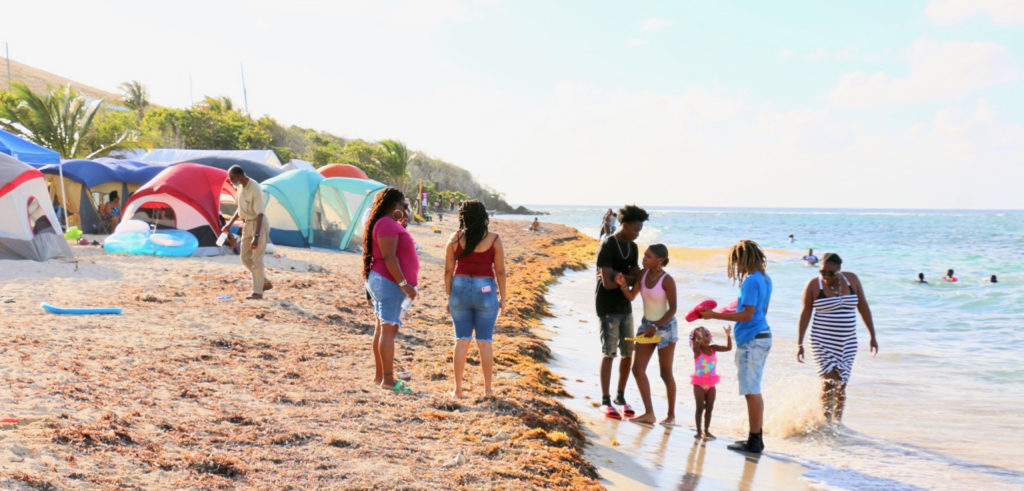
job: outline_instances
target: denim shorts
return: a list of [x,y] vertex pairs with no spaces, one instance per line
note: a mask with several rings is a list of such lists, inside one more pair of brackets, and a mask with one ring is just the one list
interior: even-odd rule
[[399,285],[375,271],[371,271],[366,282],[366,288],[374,302],[374,313],[381,322],[401,326],[403,317],[402,304],[407,297]]
[[600,317],[601,345],[604,356],[610,358],[615,358],[617,346],[622,357],[627,358],[631,357],[633,349],[633,342],[625,340],[625,338],[634,336],[632,314],[608,314]]
[[[656,330],[661,339],[656,346],[658,350],[666,348],[671,343],[675,343],[679,341],[678,332],[678,324],[675,318],[673,318],[668,322]],[[643,319],[640,326],[637,330],[637,335],[639,335],[645,331],[647,327],[655,323],[644,318]]]
[[738,345],[735,357],[738,375],[740,395],[755,394],[761,394],[761,382],[766,360],[772,345],[772,337],[753,339],[742,345]]
[[474,338],[478,341],[492,342],[495,325],[499,309],[499,302],[496,282],[494,278],[488,277],[473,278],[464,276],[454,276],[449,301],[449,309],[452,317],[456,339],[463,340],[470,340]]

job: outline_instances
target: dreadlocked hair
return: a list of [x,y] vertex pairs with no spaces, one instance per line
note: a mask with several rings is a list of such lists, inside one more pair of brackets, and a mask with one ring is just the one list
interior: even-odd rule
[[467,240],[461,257],[465,257],[472,253],[488,233],[489,215],[483,203],[477,200],[469,200],[462,203],[459,209],[459,234]]
[[728,276],[734,283],[737,281],[742,282],[749,274],[759,271],[763,273],[765,270],[767,261],[766,257],[756,242],[748,239],[741,240],[730,249],[729,253],[727,269]]
[[371,266],[373,253],[373,229],[379,219],[383,217],[397,205],[404,200],[404,194],[396,188],[388,187],[379,192],[375,198],[364,230],[363,239],[363,273],[364,279],[368,278]]

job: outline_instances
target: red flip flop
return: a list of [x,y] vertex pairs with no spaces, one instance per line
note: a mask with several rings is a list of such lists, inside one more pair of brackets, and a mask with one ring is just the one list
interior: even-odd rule
[[622,418],[618,411],[613,406],[607,405],[604,410],[605,416],[609,418],[621,420]]
[[706,309],[714,309],[717,305],[717,301],[710,299],[708,299],[701,302],[692,308],[685,316],[685,321],[692,322],[700,318],[700,314],[701,310]]
[[8,418],[6,419],[0,419],[0,424],[18,424],[20,420],[12,418]]
[[628,404],[623,404],[623,413],[626,417],[631,418],[635,416],[635,412],[632,407]]

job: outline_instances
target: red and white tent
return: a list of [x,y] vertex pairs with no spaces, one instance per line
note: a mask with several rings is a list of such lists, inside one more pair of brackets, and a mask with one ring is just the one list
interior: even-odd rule
[[223,205],[225,214],[233,213],[236,206],[236,192],[227,179],[227,172],[217,168],[191,163],[185,163],[166,168],[134,193],[124,206],[123,218],[142,220],[156,227],[184,230],[194,234],[199,242],[199,248],[194,255],[201,256],[221,254],[220,249],[215,243],[222,225],[221,214]]
[[71,257],[72,253],[63,235],[51,201],[43,174],[37,170],[5,154],[0,154],[0,259],[29,259],[41,261],[57,257]]

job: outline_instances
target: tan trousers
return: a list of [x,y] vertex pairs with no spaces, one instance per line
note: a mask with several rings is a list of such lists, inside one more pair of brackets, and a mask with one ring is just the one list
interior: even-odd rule
[[264,265],[264,255],[269,235],[269,225],[265,219],[256,249],[251,248],[252,240],[255,232],[256,220],[245,221],[242,230],[242,237],[239,245],[241,260],[243,264],[252,274],[252,293],[257,294],[262,294],[264,285],[266,281]]

